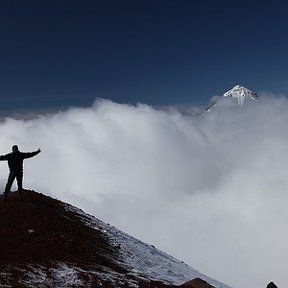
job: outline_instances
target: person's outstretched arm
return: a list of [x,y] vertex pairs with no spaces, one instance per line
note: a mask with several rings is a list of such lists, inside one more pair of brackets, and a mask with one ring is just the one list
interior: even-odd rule
[[9,156],[8,157],[9,154],[5,155],[1,155],[0,157],[0,161],[3,161],[8,160]]
[[41,150],[39,147],[38,150],[33,152],[22,152],[23,158],[25,159],[30,158],[35,156],[41,152]]

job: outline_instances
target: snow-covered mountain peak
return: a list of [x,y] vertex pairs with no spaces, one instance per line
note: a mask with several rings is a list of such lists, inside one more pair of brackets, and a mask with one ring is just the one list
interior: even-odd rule
[[245,100],[245,98],[249,98],[253,100],[257,100],[258,99],[258,95],[250,90],[240,85],[237,85],[223,94],[223,97],[231,97],[238,100],[238,104],[242,106]]

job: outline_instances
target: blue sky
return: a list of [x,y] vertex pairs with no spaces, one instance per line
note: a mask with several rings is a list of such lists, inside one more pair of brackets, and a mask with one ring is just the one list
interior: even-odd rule
[[204,0],[198,1],[179,0],[99,1],[94,0],[30,1],[20,1],[4,0],[0,4],[0,102],[1,110],[29,109],[76,105],[83,106],[90,105],[96,97],[107,98],[120,103],[135,103],[140,102],[152,105],[206,105],[212,96],[221,94],[236,84],[241,84],[253,90],[287,94],[288,90],[287,76],[288,26],[287,10],[288,6],[287,1]]

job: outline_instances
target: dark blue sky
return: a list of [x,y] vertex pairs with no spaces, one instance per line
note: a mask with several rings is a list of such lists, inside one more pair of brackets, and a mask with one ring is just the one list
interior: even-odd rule
[[212,96],[221,94],[236,84],[241,84],[255,91],[265,91],[288,94],[287,68],[288,64],[288,1],[218,0],[136,0],[131,1],[93,0],[47,0],[27,1],[1,0],[0,5],[0,109],[26,109],[73,105],[90,105],[95,97],[107,98],[120,103],[135,103],[139,102],[155,105],[166,105],[181,104],[202,105],[207,103]]

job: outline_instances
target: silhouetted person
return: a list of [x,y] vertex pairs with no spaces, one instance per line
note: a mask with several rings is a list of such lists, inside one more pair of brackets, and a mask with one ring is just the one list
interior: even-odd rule
[[30,158],[40,153],[42,151],[39,149],[34,152],[20,152],[17,145],[12,146],[12,153],[10,153],[6,155],[1,155],[0,158],[1,161],[8,161],[8,165],[10,170],[10,172],[7,183],[5,188],[4,197],[4,201],[6,201],[11,188],[13,183],[16,177],[18,187],[18,191],[20,195],[21,200],[23,200],[22,194],[23,190],[22,184],[23,180],[23,160],[29,158]]
[[277,286],[272,282],[270,282],[267,286],[266,288],[277,288]]

